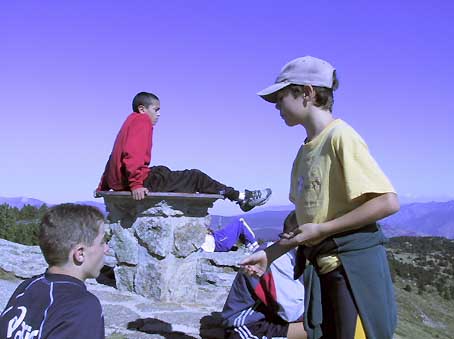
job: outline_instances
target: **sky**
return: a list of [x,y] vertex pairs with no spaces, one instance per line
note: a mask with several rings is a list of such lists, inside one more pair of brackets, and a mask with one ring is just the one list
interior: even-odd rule
[[[214,178],[240,190],[270,187],[274,191],[268,206],[287,205],[291,164],[306,135],[303,127],[286,127],[274,106],[260,99],[255,93],[273,83],[283,64],[297,57],[311,55],[327,60],[336,68],[341,87],[336,91],[333,115],[346,121],[356,129],[366,141],[372,154],[392,182],[403,201],[445,200],[454,198],[454,102],[452,98],[452,84],[454,77],[454,2],[450,0],[418,1],[289,1],[185,0],[165,1],[142,0],[114,1],[0,1],[0,196],[36,198],[50,203],[91,200],[120,126],[131,111],[131,100],[138,91],[151,91],[161,98],[161,117],[154,131],[152,165],[162,164],[174,169],[199,168]],[[218,201],[210,213],[228,215],[241,212],[237,206],[226,201]]]

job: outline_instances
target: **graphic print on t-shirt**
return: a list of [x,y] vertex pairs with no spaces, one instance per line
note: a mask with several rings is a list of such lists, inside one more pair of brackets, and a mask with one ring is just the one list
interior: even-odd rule
[[7,339],[12,338],[19,338],[23,338],[32,339],[38,336],[40,330],[33,330],[32,326],[27,325],[24,319],[27,313],[27,308],[24,306],[20,306],[17,308],[21,313],[15,316],[8,322],[7,335]]

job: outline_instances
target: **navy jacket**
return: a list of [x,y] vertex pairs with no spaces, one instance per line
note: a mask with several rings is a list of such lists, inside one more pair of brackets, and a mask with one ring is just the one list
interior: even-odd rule
[[18,337],[32,339],[105,339],[104,320],[101,306],[97,297],[87,291],[85,284],[78,279],[65,275],[44,273],[45,274],[29,279],[20,284],[10,299],[6,307],[0,316],[0,339]]

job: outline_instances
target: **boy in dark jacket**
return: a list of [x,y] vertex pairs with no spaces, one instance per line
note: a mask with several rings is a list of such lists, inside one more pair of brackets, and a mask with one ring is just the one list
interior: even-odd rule
[[[236,276],[222,311],[223,323],[226,328],[225,333],[227,339],[239,339],[256,338],[269,339],[277,337],[292,339],[316,339],[322,336],[320,325],[322,321],[319,279],[311,264],[306,267],[304,259],[300,251],[291,250],[275,260],[261,277],[250,276],[240,270]],[[284,221],[284,232],[289,233],[297,227],[295,215],[292,211]]]
[[96,278],[104,264],[104,255],[108,248],[104,236],[104,219],[102,213],[95,207],[71,204],[63,204],[51,208],[44,216],[40,225],[39,244],[43,254],[49,267],[45,273],[33,278],[23,281],[15,291],[0,316],[0,338],[8,338],[85,339],[105,339],[103,312],[99,301],[96,296],[87,291],[84,281],[88,278]]

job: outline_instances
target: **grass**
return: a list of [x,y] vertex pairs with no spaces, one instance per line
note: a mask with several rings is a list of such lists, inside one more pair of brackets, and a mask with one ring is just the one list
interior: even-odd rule
[[17,280],[17,279],[13,273],[5,271],[4,270],[0,268],[0,280]]
[[408,292],[402,289],[405,285],[402,281],[395,284],[398,307],[398,327],[395,333],[401,338],[407,338],[411,339],[418,338],[435,338],[446,339],[453,338],[454,328],[454,301],[448,301],[439,296],[438,293],[426,293],[419,295],[414,287],[413,292]]
[[125,335],[118,332],[113,332],[111,335],[106,337],[106,339],[128,339]]

